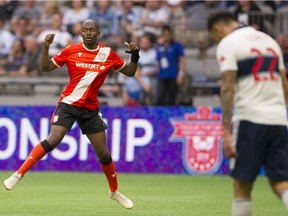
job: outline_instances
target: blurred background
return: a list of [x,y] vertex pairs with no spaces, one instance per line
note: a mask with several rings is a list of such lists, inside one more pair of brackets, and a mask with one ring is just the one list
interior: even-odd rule
[[276,39],[281,46],[286,64],[288,60],[287,52],[288,16],[288,2],[279,0],[269,1],[225,1],[221,0],[195,1],[168,0],[164,1],[94,1],[90,0],[84,1],[77,0],[71,1],[18,1],[0,0],[0,105],[7,105],[21,104],[28,105],[55,105],[62,90],[68,82],[68,74],[65,67],[56,70],[49,73],[40,73],[39,68],[39,59],[44,38],[47,33],[54,32],[56,36],[48,54],[52,57],[69,44],[82,41],[80,36],[81,22],[89,18],[97,21],[101,31],[101,35],[98,41],[103,44],[111,47],[122,57],[129,62],[130,56],[125,53],[124,41],[137,41],[141,48],[139,67],[135,78],[127,79],[119,73],[111,72],[100,92],[100,101],[103,105],[116,106],[163,105],[159,100],[159,83],[161,79],[159,71],[161,47],[165,42],[165,38],[161,28],[168,25],[171,29],[171,38],[183,46],[183,55],[178,58],[168,60],[184,65],[180,72],[184,77],[183,82],[174,89],[175,99],[166,101],[164,105],[172,105],[197,106],[202,105],[219,106],[219,100],[218,95],[220,74],[215,55],[216,47],[209,37],[206,29],[207,19],[210,13],[222,9],[231,11],[242,25],[250,25],[269,34]]

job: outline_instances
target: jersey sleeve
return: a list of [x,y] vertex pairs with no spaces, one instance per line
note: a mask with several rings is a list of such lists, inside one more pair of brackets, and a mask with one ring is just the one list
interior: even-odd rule
[[277,50],[278,58],[278,62],[279,70],[283,70],[286,69],[284,61],[284,58],[280,47],[276,42]]
[[221,41],[217,48],[217,59],[220,69],[221,72],[224,72],[229,70],[232,71],[237,71],[238,69],[237,61],[236,56],[234,50],[235,45],[231,44],[231,42],[224,40],[225,41]]
[[69,51],[70,46],[68,46],[65,48],[60,52],[52,58],[52,62],[58,67],[62,67],[66,62],[68,57]]
[[113,62],[113,69],[115,69],[117,71],[121,70],[126,64],[126,62],[120,57],[112,50],[111,49],[111,54],[110,54],[112,62]]

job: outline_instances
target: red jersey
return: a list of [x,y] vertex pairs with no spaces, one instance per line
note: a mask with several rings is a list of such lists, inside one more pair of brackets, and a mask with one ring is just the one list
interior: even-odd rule
[[91,50],[85,47],[84,43],[78,43],[76,44],[72,44],[65,48],[58,54],[52,58],[53,63],[58,67],[62,67],[65,63],[67,65],[69,76],[70,74],[70,81],[66,88],[62,93],[59,102],[61,102],[82,108],[88,110],[94,110],[100,107],[97,98],[99,88],[101,87],[105,80],[111,68],[113,68],[118,71],[122,69],[125,66],[126,62],[121,58],[109,47],[105,47],[101,44],[98,43],[97,49]]

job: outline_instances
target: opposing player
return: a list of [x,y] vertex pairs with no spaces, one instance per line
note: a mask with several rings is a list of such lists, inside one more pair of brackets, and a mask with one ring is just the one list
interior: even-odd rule
[[61,141],[65,135],[71,128],[76,120],[84,135],[85,133],[92,145],[108,181],[110,190],[109,196],[120,203],[124,208],[133,208],[133,202],[118,191],[118,186],[117,177],[112,159],[106,144],[106,136],[105,131],[107,127],[102,119],[97,98],[98,91],[107,76],[110,69],[113,68],[130,77],[134,76],[139,58],[139,46],[135,43],[125,43],[128,47],[131,54],[131,60],[128,65],[110,48],[97,43],[97,38],[101,33],[95,21],[91,20],[86,20],[82,25],[81,33],[84,43],[71,44],[50,60],[48,56],[49,47],[52,43],[55,35],[51,34],[46,35],[41,58],[41,70],[47,72],[67,64],[70,77],[70,82],[62,93],[57,107],[51,119],[51,126],[50,133],[47,139],[42,141],[34,147],[21,167],[9,178],[4,181],[4,185],[7,190],[11,190],[23,177],[26,172],[37,162],[49,152],[53,150]]
[[[287,92],[285,74],[285,69],[280,48],[278,45],[270,36],[251,27],[245,26],[241,27],[230,13],[221,11],[211,15],[208,20],[208,28],[211,35],[219,44],[217,48],[217,57],[222,75],[221,92],[221,101],[223,116],[223,147],[224,155],[230,159],[229,163],[231,175],[234,179],[234,199],[232,205],[232,216],[250,216],[252,213],[251,194],[253,184],[262,165],[265,170],[271,186],[275,194],[281,198],[287,209],[288,207],[288,148],[287,115],[286,108]],[[232,111],[234,107],[232,130],[231,128]]]

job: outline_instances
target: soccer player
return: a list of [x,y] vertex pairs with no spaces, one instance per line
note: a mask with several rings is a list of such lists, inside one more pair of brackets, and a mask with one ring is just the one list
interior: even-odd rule
[[70,82],[62,93],[57,107],[51,119],[51,127],[49,137],[34,147],[21,167],[10,177],[4,181],[4,185],[7,190],[11,190],[23,177],[26,172],[37,162],[56,147],[57,147],[65,135],[71,128],[76,120],[84,135],[85,133],[92,145],[108,181],[110,190],[109,194],[110,198],[116,200],[124,207],[129,209],[133,207],[133,202],[118,191],[118,186],[117,177],[111,156],[107,147],[105,131],[107,127],[103,121],[97,98],[98,91],[103,83],[111,68],[113,68],[130,77],[134,76],[139,58],[139,48],[138,44],[131,42],[130,43],[124,42],[128,47],[131,54],[131,60],[128,65],[110,48],[97,43],[97,38],[101,33],[95,21],[91,20],[86,20],[82,25],[81,33],[84,43],[72,44],[68,46],[50,60],[48,56],[49,48],[53,41],[55,34],[47,34],[44,40],[44,46],[41,57],[41,71],[50,71],[66,64],[70,77]]
[[[229,163],[230,173],[234,180],[234,199],[232,205],[232,216],[250,216],[252,212],[251,193],[254,182],[261,166],[263,166],[273,191],[283,202],[288,210],[288,143],[286,102],[287,98],[287,92],[285,74],[285,69],[280,48],[274,39],[264,33],[247,26],[240,26],[233,16],[230,13],[221,11],[211,15],[208,20],[208,28],[211,35],[215,41],[220,42],[217,48],[217,57],[222,75],[221,80],[221,103],[223,115],[223,149],[224,155],[230,159]],[[232,112],[233,114],[233,122],[231,128]]]

